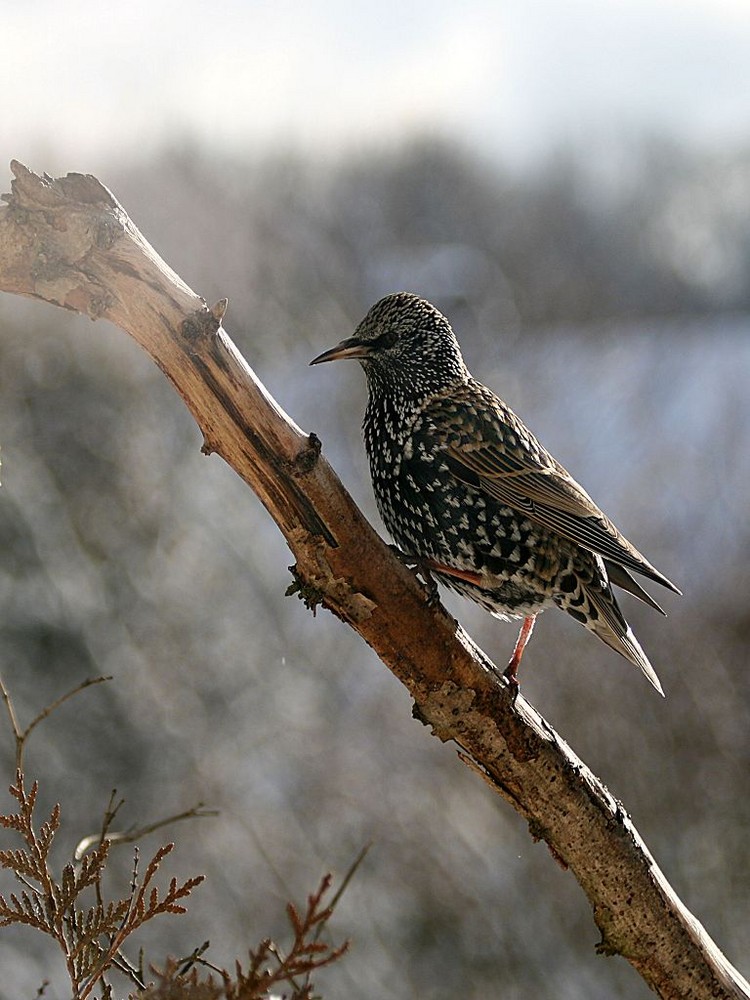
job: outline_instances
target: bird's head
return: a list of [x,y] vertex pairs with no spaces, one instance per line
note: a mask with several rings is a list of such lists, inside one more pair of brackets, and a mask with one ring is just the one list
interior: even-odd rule
[[309,364],[345,359],[359,359],[366,374],[371,391],[395,391],[417,395],[444,390],[464,381],[469,377],[458,343],[447,319],[429,302],[412,293],[400,292],[386,296],[372,307],[355,331],[353,336],[315,358]]

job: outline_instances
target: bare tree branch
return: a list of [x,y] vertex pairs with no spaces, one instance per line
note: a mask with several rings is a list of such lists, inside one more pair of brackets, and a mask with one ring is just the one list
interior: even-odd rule
[[419,581],[387,548],[363,517],[320,452],[319,439],[300,430],[268,394],[221,327],[226,301],[210,309],[156,254],[109,191],[92,176],[73,174],[55,180],[37,176],[14,160],[13,192],[0,212],[0,290],[33,297],[116,323],[140,344],[173,383],[203,432],[205,453],[218,452],[255,491],[282,532],[294,556],[297,586],[309,604],[321,603],[354,628],[407,687],[420,717],[442,741],[453,740],[461,749],[461,757],[527,819],[532,837],[545,840],[555,858],[574,873],[590,902],[602,936],[599,951],[625,956],[661,998],[750,998],[750,988],[676,896],[618,802],[521,696],[514,706],[491,663],[444,609],[429,607]]

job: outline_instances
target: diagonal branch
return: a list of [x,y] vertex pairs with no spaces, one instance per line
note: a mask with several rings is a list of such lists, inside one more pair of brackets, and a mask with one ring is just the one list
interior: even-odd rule
[[750,988],[674,893],[618,802],[522,697],[514,705],[491,663],[443,608],[429,606],[422,587],[370,527],[320,452],[320,441],[297,427],[265,390],[220,325],[227,305],[223,300],[211,309],[159,258],[109,191],[91,175],[71,174],[59,179],[39,177],[14,160],[12,193],[0,213],[0,290],[33,297],[116,323],[145,349],[177,389],[204,434],[204,452],[220,454],[255,491],[282,532],[296,560],[296,586],[309,603],[321,603],[354,628],[409,690],[418,716],[443,741],[453,740],[461,749],[461,758],[527,819],[532,836],[545,840],[555,858],[571,869],[589,899],[602,936],[599,951],[625,956],[661,998],[750,998]]

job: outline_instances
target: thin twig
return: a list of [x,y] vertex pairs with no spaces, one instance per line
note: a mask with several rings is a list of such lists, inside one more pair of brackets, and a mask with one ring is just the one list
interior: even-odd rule
[[[184,976],[202,957],[211,945],[208,939],[203,944],[195,948],[193,952],[188,956],[180,960],[176,963],[179,967],[177,973],[177,978]],[[222,971],[213,966],[209,966],[220,973]],[[202,964],[209,965],[209,963],[204,959]]]
[[16,772],[21,771],[23,741],[23,736],[20,729],[12,700],[8,691],[1,677],[0,679],[0,692],[8,713],[16,747],[15,761],[16,767]]
[[114,843],[132,843],[157,830],[172,823],[193,818],[213,817],[220,815],[219,810],[204,808],[203,803],[198,803],[197,805],[181,813],[159,820],[130,832],[114,833],[109,835],[109,839]]
[[29,724],[25,730],[21,730],[12,700],[4,683],[0,677],[0,695],[6,706],[16,744],[15,763],[16,772],[23,770],[23,757],[26,743],[33,730],[55,710],[72,697],[90,686],[95,685],[111,680],[112,676],[100,676],[93,678],[88,678],[64,694],[44,708]]
[[13,731],[16,738],[20,738],[21,734],[13,704],[8,691],[1,677],[0,678],[0,691],[8,713]]
[[22,737],[24,742],[36,726],[40,723],[65,702],[75,695],[91,686],[99,684],[113,679],[111,675],[101,675],[101,676],[86,679],[74,688],[61,696],[41,711],[38,716],[33,719],[24,732]]
[[96,844],[100,844],[105,838],[113,845],[119,845],[136,842],[145,836],[172,823],[192,818],[210,817],[220,815],[218,810],[203,808],[203,803],[199,803],[195,806],[181,813],[167,817],[131,831],[109,832],[108,827],[115,814],[125,800],[121,800],[112,812],[108,807],[101,833],[89,835],[81,840],[76,847],[74,854],[75,861],[79,861]]
[[[368,841],[363,847],[350,866],[332,900],[328,908],[332,910],[335,908],[354,875],[366,856],[372,846],[372,841]],[[317,940],[319,931],[315,936],[313,940]]]
[[[339,887],[335,893],[327,909],[332,912],[337,905],[357,870],[364,860],[372,845],[372,841],[368,841],[362,848],[348,869]],[[325,920],[317,925],[312,940],[313,944],[317,943],[327,922]],[[311,979],[312,969],[307,972],[304,986],[307,988],[311,985]]]
[[121,948],[112,960],[112,966],[118,969],[123,975],[129,977],[139,990],[146,990],[146,984],[139,969],[136,968],[124,954]]

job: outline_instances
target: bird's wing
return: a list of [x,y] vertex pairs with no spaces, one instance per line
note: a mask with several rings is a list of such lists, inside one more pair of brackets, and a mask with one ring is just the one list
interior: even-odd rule
[[439,438],[445,461],[457,478],[482,490],[498,501],[525,515],[531,520],[618,565],[650,578],[679,594],[678,588],[646,560],[596,505],[589,495],[541,445],[514,413],[489,390],[474,381],[449,398],[435,399],[430,407],[429,422]]

